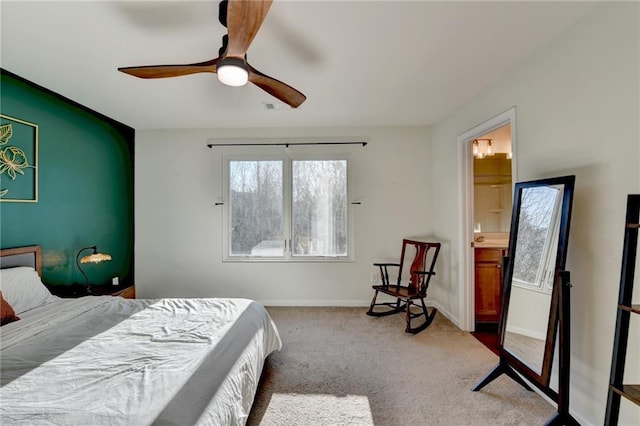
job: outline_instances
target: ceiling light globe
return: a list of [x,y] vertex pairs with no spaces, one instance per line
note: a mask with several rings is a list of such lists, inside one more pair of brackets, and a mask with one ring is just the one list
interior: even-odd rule
[[235,87],[242,86],[247,84],[249,75],[247,70],[240,66],[232,64],[224,64],[217,67],[217,75],[220,82],[226,85]]

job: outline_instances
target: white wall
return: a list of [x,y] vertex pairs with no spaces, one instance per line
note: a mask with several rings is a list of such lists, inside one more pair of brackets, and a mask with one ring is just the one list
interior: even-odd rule
[[[521,64],[511,73],[452,115],[432,127],[432,155],[439,160],[433,163],[432,176],[439,190],[434,196],[432,224],[438,235],[452,242],[451,258],[446,262],[451,282],[438,288],[434,296],[447,310],[457,317],[460,285],[458,274],[460,188],[456,136],[516,105],[516,157],[519,181],[568,174],[576,174],[576,187],[567,264],[572,276],[571,411],[586,424],[602,424],[605,411],[616,310],[627,194],[640,192],[639,160],[640,142],[640,32],[639,27],[640,5],[634,2],[600,5],[584,20]],[[630,352],[627,364],[627,377],[633,382],[640,382],[640,334],[637,330],[630,334]],[[640,424],[640,409],[624,400],[619,424]]]
[[[324,129],[170,130],[138,131],[136,135],[135,170],[135,267],[136,291],[139,297],[247,297],[269,304],[306,305],[368,305],[373,294],[370,282],[373,261],[381,259],[399,260],[402,237],[428,235],[431,231],[430,148],[428,127],[381,128]],[[370,142],[366,147],[354,146],[350,147],[353,184],[352,201],[361,201],[361,205],[353,207],[355,231],[355,262],[348,263],[222,263],[222,208],[213,204],[222,200],[222,148],[208,149],[206,145],[209,138],[335,137],[336,136],[367,136]],[[314,147],[293,147],[290,149],[308,153]],[[284,149],[274,146],[273,151]]]

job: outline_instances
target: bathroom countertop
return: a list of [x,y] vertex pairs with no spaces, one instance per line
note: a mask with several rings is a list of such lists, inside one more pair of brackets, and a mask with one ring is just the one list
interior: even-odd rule
[[503,232],[488,232],[484,233],[474,233],[474,248],[494,248],[507,249],[509,244],[509,233]]
[[479,241],[474,242],[474,248],[496,248],[507,249],[508,247],[508,241],[500,241],[484,240],[486,241],[478,242]]

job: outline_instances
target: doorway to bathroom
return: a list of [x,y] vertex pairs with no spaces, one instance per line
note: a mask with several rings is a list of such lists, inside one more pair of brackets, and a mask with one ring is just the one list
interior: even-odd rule
[[512,165],[511,124],[508,123],[472,140],[473,170],[473,237],[474,259],[474,309],[475,331],[496,332],[500,315],[502,288],[502,261],[508,247],[512,200]]
[[[516,172],[516,136],[515,106],[508,110],[474,127],[458,136],[458,145],[460,166],[461,202],[460,216],[459,273],[461,284],[459,295],[459,325],[464,330],[475,331],[476,325],[476,250],[487,268],[478,271],[484,275],[499,276],[501,281],[500,254],[484,252],[476,249],[476,244],[481,249],[499,249],[508,245],[508,227],[502,228],[503,223],[510,223],[511,202],[506,199],[512,195]],[[494,306],[493,312],[478,312],[480,322],[490,323],[491,316],[499,315],[499,299],[502,292],[479,291],[479,297],[489,306]],[[504,177],[510,161],[511,183]],[[474,171],[479,172],[480,177],[476,180]],[[478,195],[474,193],[478,186]],[[476,202],[480,205],[476,209]],[[475,215],[477,209],[479,214]]]

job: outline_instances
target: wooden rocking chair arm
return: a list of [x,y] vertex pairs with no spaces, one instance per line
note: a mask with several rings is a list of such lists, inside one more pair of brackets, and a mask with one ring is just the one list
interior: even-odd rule
[[[374,267],[375,266],[379,267],[380,271],[380,277],[382,284],[383,287],[388,287],[390,283],[389,278],[388,267],[391,266],[399,267],[402,266],[398,263],[374,263]],[[398,282],[397,284],[399,285],[400,276],[399,278],[398,276]]]

